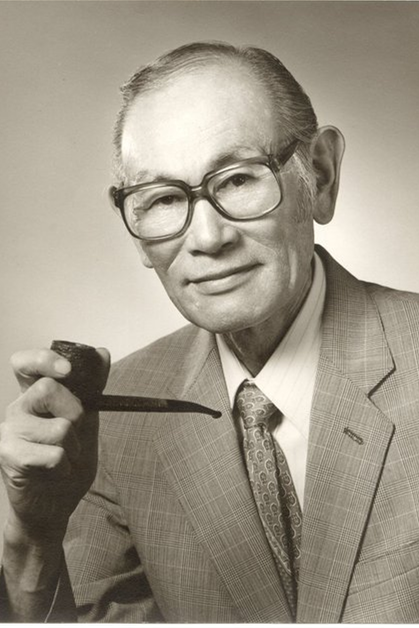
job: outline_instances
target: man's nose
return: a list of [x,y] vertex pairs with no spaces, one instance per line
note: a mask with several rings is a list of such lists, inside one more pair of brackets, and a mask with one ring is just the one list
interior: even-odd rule
[[220,214],[207,199],[200,199],[195,202],[192,220],[187,232],[187,243],[192,253],[197,253],[216,254],[221,250],[235,243],[240,238],[236,223],[232,222]]

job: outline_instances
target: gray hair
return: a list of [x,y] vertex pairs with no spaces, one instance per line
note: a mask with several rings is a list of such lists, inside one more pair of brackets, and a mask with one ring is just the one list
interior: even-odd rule
[[[246,66],[255,78],[262,84],[271,96],[282,129],[288,142],[297,139],[301,142],[293,158],[296,164],[305,187],[313,188],[313,178],[309,162],[309,150],[308,146],[318,129],[316,116],[309,98],[300,85],[277,57],[265,50],[254,47],[236,47],[230,44],[215,42],[196,42],[179,47],[161,56],[154,62],[140,68],[121,88],[123,102],[116,121],[114,133],[114,169],[117,180],[123,182],[123,174],[121,148],[123,130],[127,115],[136,97],[146,92],[163,86],[167,81],[175,79],[179,74],[220,61],[229,60],[239,62],[245,70]],[[313,197],[314,189],[309,190],[309,196]]]

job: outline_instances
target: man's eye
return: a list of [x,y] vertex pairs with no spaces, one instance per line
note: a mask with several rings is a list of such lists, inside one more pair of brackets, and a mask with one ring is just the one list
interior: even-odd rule
[[175,202],[179,201],[179,197],[177,197],[174,195],[168,195],[166,196],[160,197],[153,201],[152,205],[156,206],[160,205],[169,206],[173,205]]
[[175,209],[183,207],[185,203],[185,197],[179,194],[166,194],[168,195],[158,196],[153,198],[149,198],[145,204],[144,202],[144,209],[148,211],[168,209]]
[[224,180],[221,186],[223,189],[229,186],[234,187],[241,187],[250,181],[251,178],[252,177],[245,173],[237,173]]

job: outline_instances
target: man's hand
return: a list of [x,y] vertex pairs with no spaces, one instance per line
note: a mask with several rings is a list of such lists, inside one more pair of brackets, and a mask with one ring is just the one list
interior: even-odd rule
[[[23,394],[8,409],[6,419],[0,427],[0,462],[7,491],[14,515],[23,526],[29,526],[33,533],[39,530],[42,534],[65,531],[68,518],[94,479],[97,465],[97,446],[98,416],[96,412],[85,413],[79,400],[60,383],[71,369],[70,363],[50,350],[19,352],[12,357],[12,365]],[[102,351],[103,360],[102,389],[105,385],[108,369],[108,357],[106,351]]]
[[[96,474],[98,443],[98,413],[93,411],[85,412],[80,402],[62,383],[72,367],[69,362],[51,350],[18,352],[12,358],[12,364],[22,392],[21,396],[9,406],[5,420],[0,426],[0,464],[11,508],[5,531],[4,569],[9,592],[14,591],[17,584],[21,584],[22,591],[12,603],[13,615],[20,621],[41,621],[40,608],[44,612],[45,603],[25,603],[25,589],[30,592],[32,601],[37,591],[51,589],[56,583],[61,555],[60,549],[70,515],[90,486]],[[103,365],[99,387],[104,389],[109,369],[109,356],[106,350],[99,350]]]

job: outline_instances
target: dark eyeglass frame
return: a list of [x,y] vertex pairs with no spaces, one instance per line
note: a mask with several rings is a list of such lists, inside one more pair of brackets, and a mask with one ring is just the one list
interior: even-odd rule
[[[149,242],[170,240],[181,236],[186,232],[192,220],[195,202],[199,199],[207,199],[218,213],[229,220],[235,222],[245,222],[260,218],[272,212],[281,204],[283,197],[282,183],[279,175],[281,170],[293,155],[301,140],[295,140],[289,144],[277,155],[258,156],[239,161],[220,169],[216,169],[206,173],[201,182],[198,186],[190,186],[182,180],[163,180],[158,182],[144,183],[122,188],[111,187],[110,192],[114,204],[118,209],[126,227],[131,235],[138,240]],[[257,215],[240,218],[232,216],[220,205],[208,190],[208,182],[216,175],[224,173],[246,164],[259,164],[267,166],[274,175],[278,184],[281,196],[278,204],[262,213]],[[165,185],[174,186],[183,190],[188,200],[188,211],[185,223],[181,229],[174,234],[147,238],[140,236],[132,231],[125,215],[124,201],[127,197],[140,190],[157,188]]]

